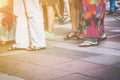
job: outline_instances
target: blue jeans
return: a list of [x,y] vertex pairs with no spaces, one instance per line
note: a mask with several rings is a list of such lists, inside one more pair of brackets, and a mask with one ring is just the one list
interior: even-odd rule
[[110,12],[115,12],[115,1],[117,0],[110,0]]

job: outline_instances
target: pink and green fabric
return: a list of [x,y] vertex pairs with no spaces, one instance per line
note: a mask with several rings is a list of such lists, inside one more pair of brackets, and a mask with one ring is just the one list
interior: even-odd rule
[[105,10],[105,2],[107,1],[103,0],[83,0],[82,5],[83,5],[83,9],[82,13],[83,11],[82,16],[82,25],[83,29],[85,32],[85,40],[89,40],[95,42],[100,38],[100,36],[104,34],[104,24]]

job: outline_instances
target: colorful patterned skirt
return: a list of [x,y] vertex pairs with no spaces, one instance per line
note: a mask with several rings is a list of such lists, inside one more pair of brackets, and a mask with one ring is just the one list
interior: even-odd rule
[[82,13],[82,24],[83,30],[85,34],[85,40],[94,41],[92,42],[96,41],[94,42],[98,41],[98,40],[104,33],[104,24],[105,10],[105,0],[83,0],[82,4],[83,8]]
[[12,12],[12,2],[11,4],[12,0],[0,0],[0,42],[7,42],[11,41],[15,39],[15,25],[14,16]]

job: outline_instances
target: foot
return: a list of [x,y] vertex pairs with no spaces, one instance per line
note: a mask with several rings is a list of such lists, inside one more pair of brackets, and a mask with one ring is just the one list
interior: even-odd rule
[[54,37],[54,33],[51,33],[46,31],[45,33],[46,37]]
[[60,24],[65,24],[69,22],[67,19],[68,18],[60,18],[59,20]]
[[85,33],[78,33],[77,36],[78,39],[83,40],[85,36]]
[[19,48],[15,47],[11,47],[6,50],[10,51],[19,50],[25,50],[27,48]]
[[41,47],[31,46],[25,49],[28,51],[32,51],[45,49],[47,47]]
[[107,35],[106,34],[102,34],[104,35],[97,40],[101,41],[107,39]]
[[64,36],[65,41],[66,40],[70,39],[74,37],[77,37],[77,32],[72,32],[74,31],[71,32]]

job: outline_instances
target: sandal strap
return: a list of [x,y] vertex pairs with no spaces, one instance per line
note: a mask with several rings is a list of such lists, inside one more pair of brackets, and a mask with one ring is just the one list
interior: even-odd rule
[[31,46],[25,49],[28,51],[34,51],[35,49],[35,47],[33,46]]
[[41,47],[31,46],[25,50],[30,51],[32,51],[44,49],[47,47]]
[[73,31],[69,33],[64,37],[65,40],[66,38],[66,40],[77,36],[77,32]]

